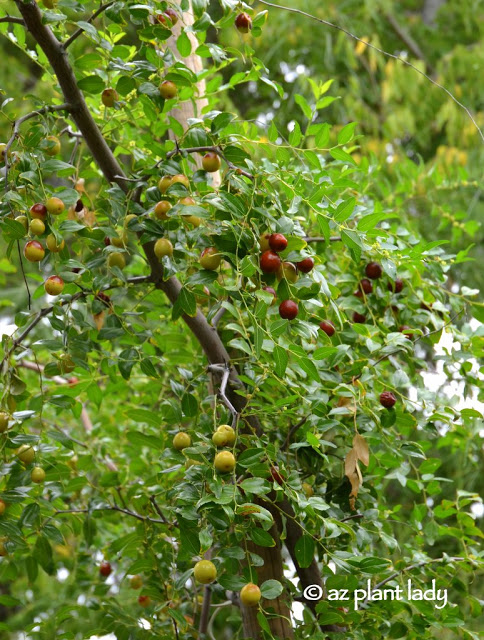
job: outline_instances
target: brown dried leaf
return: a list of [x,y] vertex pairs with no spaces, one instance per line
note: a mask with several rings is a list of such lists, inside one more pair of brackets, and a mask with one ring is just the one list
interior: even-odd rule
[[353,446],[356,453],[358,459],[367,467],[369,463],[369,449],[368,444],[364,438],[360,434],[356,434],[353,439]]
[[105,312],[103,311],[97,314],[93,314],[93,319],[97,329],[99,331],[103,328],[105,321]]
[[345,475],[351,480],[351,476],[355,473],[356,469],[357,461],[357,455],[355,449],[351,449],[346,456],[345,461]]

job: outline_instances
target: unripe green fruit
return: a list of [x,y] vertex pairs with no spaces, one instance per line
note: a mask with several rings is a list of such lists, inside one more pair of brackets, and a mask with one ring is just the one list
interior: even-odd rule
[[32,235],[40,236],[44,233],[46,228],[44,223],[42,220],[38,219],[32,219],[29,225],[29,230]]
[[173,246],[171,242],[166,238],[159,238],[156,242],[154,246],[154,251],[156,256],[160,259],[165,256],[173,256]]
[[204,249],[201,255],[200,260],[200,265],[205,269],[210,270],[214,270],[218,269],[220,265],[222,260],[222,256],[215,247],[209,247]]
[[215,456],[214,463],[216,470],[222,473],[229,473],[233,471],[236,465],[236,461],[234,455],[229,451],[222,451]]
[[236,434],[234,430],[231,426],[227,425],[220,425],[212,437],[212,440],[215,445],[219,447],[230,446],[234,446],[236,439]]
[[165,80],[160,84],[159,88],[160,96],[166,100],[175,98],[178,92],[176,84],[171,81]]
[[165,221],[169,219],[168,214],[167,216],[168,211],[172,208],[172,204],[168,200],[164,200],[159,202],[155,205],[154,214],[157,219]]
[[35,458],[35,452],[32,446],[24,444],[17,450],[17,456],[23,463],[27,465],[32,463]]
[[217,576],[217,570],[215,564],[208,560],[200,560],[194,567],[194,576],[196,581],[202,584],[209,584],[215,581]]
[[189,434],[185,432],[180,431],[174,436],[173,441],[173,446],[176,450],[180,451],[187,447],[191,446],[191,438]]
[[56,296],[63,292],[64,287],[64,283],[63,279],[58,276],[54,275],[48,278],[44,284],[44,288],[47,294],[52,296]]
[[23,215],[22,215],[15,217],[15,221],[20,222],[18,223],[22,224],[25,229],[25,231],[28,231],[29,227],[29,224],[27,216]]
[[113,267],[117,267],[122,270],[126,265],[126,261],[123,253],[118,252],[114,252],[109,254],[108,259],[108,266],[112,268]]
[[268,232],[264,232],[266,233],[261,234],[259,238],[259,244],[261,252],[263,253],[266,251],[270,250],[269,239],[270,238],[272,234]]
[[173,176],[164,176],[159,180],[158,184],[158,188],[160,192],[164,194],[172,184],[173,182]]
[[39,484],[43,483],[45,480],[46,475],[44,470],[40,467],[34,467],[34,468],[31,473],[31,479],[33,483]]
[[202,161],[202,165],[203,169],[207,172],[215,172],[219,170],[221,166],[221,161],[220,157],[217,153],[213,152],[207,152],[203,157]]
[[303,483],[302,484],[302,489],[308,499],[314,495],[314,492],[313,488],[309,483],[305,482]]
[[61,149],[61,144],[59,140],[56,136],[48,136],[45,141],[45,153],[50,156],[54,156],[60,153]]
[[176,183],[183,184],[188,190],[190,186],[190,182],[188,178],[188,177],[183,174],[177,174],[172,177],[172,184],[178,184]]
[[201,222],[201,218],[197,216],[193,215],[188,215],[190,216],[183,216],[183,221],[187,223],[192,225],[193,227],[197,228],[200,226]]
[[49,234],[46,240],[46,244],[49,250],[53,253],[57,253],[63,250],[65,246],[65,242],[63,238],[60,243],[59,245],[54,234]]
[[122,228],[117,229],[118,236],[110,239],[112,245],[118,248],[121,248],[126,246],[128,242],[128,234],[126,230]]
[[46,207],[48,212],[52,215],[59,215],[65,210],[65,205],[63,201],[59,198],[55,197],[50,197],[46,202]]
[[298,274],[296,266],[293,263],[285,261],[287,262],[282,262],[276,274],[277,280],[285,279],[289,282],[294,283],[298,280]]
[[113,107],[115,103],[118,99],[118,95],[115,89],[111,88],[107,88],[102,92],[101,97],[102,103],[107,107]]
[[8,429],[9,421],[10,417],[7,413],[2,411],[1,413],[0,411],[0,433],[5,433]]
[[261,593],[260,588],[256,585],[252,583],[248,583],[241,589],[240,594],[240,599],[242,604],[248,607],[253,607],[258,605],[261,599]]
[[43,259],[45,255],[45,251],[41,243],[34,240],[27,243],[24,248],[24,255],[26,259],[30,262],[39,262]]

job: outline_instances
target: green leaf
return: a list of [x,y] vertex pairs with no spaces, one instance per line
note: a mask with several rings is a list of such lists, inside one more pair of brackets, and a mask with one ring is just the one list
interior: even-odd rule
[[53,575],[55,568],[53,560],[53,555],[51,546],[49,542],[45,536],[39,535],[37,538],[35,545],[35,557],[37,561],[47,574]]
[[308,568],[313,560],[315,552],[315,544],[313,538],[306,534],[303,534],[296,543],[295,548],[295,552],[298,562],[302,568]]
[[338,148],[330,149],[330,153],[332,157],[336,160],[337,160],[354,165],[356,164],[352,156],[343,150]]
[[100,94],[105,88],[105,83],[103,79],[98,75],[93,75],[82,78],[77,84],[80,90],[88,93],[95,94]]
[[354,130],[356,126],[357,122],[353,122],[346,125],[342,128],[338,134],[338,144],[341,145],[347,144],[354,136]]
[[251,540],[257,545],[263,547],[275,547],[275,542],[270,534],[266,531],[258,527],[257,527],[250,530],[249,533]]
[[274,599],[278,597],[282,594],[283,590],[283,586],[279,581],[270,579],[272,580],[266,580],[260,587],[261,593],[264,598],[269,599]]
[[283,377],[288,363],[288,356],[287,351],[278,345],[275,345],[273,353],[275,368],[274,367],[275,374],[279,377]]
[[183,30],[180,35],[177,39],[176,45],[179,52],[182,57],[186,57],[190,56],[192,48],[191,42],[188,34]]

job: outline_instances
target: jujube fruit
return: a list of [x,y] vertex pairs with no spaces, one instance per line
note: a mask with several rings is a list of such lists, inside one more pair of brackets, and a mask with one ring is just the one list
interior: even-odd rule
[[220,447],[227,446],[234,446],[236,439],[236,434],[234,429],[229,425],[222,425],[217,428],[216,432],[212,435],[212,440],[215,445]]
[[111,564],[106,561],[102,561],[99,567],[99,572],[102,577],[107,577],[111,574],[112,570]]
[[125,228],[117,228],[117,236],[111,237],[111,245],[112,245],[118,248],[122,248],[126,246],[129,240],[128,233]]
[[139,575],[135,575],[131,577],[130,582],[130,587],[135,590],[139,589],[142,587],[143,583],[142,577]]
[[376,262],[371,262],[366,265],[365,272],[368,278],[373,279],[377,279],[381,277],[382,273],[382,267]]
[[365,278],[360,280],[359,285],[359,289],[365,293],[365,294],[369,294],[373,292],[373,287],[372,283],[369,279]]
[[0,411],[0,433],[3,433],[8,430],[9,421],[10,417],[7,413],[2,411],[1,413]]
[[259,245],[262,253],[263,252],[267,251],[270,249],[269,242],[269,238],[270,238],[272,234],[270,233],[264,233],[260,235],[259,240]]
[[354,324],[355,323],[365,323],[366,321],[366,316],[355,311],[352,316]]
[[146,608],[150,606],[151,602],[151,598],[147,595],[141,595],[138,597],[138,601],[139,605],[143,608]]
[[309,483],[305,482],[303,484],[302,482],[302,487],[303,491],[307,498],[309,498],[313,496],[314,494],[314,490],[312,486]]
[[42,220],[38,219],[32,219],[29,225],[29,230],[32,235],[40,236],[44,233],[46,228],[44,223]]
[[208,584],[212,583],[216,580],[217,576],[217,569],[214,563],[208,560],[201,560],[195,564],[194,569],[194,577],[196,581],[202,584]]
[[261,270],[265,273],[276,273],[281,265],[281,260],[278,255],[278,254],[271,250],[267,250],[261,255],[260,262],[260,266]]
[[175,98],[178,92],[177,87],[175,83],[171,81],[165,80],[160,84],[159,88],[159,92],[162,97],[166,100]]
[[314,267],[314,263],[315,265],[314,259],[311,257],[307,257],[302,260],[296,263],[296,265],[297,269],[303,273],[309,273]]
[[298,305],[293,301],[289,300],[285,300],[280,304],[279,309],[279,313],[281,318],[285,319],[292,320],[296,318],[298,314]]
[[252,583],[248,583],[241,589],[240,594],[240,599],[242,604],[249,607],[254,607],[258,605],[262,597],[260,588],[256,585]]
[[60,198],[56,197],[50,197],[46,202],[46,207],[48,212],[52,215],[59,215],[63,212],[65,208],[65,204]]
[[335,327],[334,326],[330,321],[326,320],[323,320],[325,321],[320,322],[320,329],[324,332],[330,337],[334,335],[335,331]]
[[167,216],[168,211],[172,208],[172,204],[166,200],[164,200],[159,202],[155,205],[154,212],[155,217],[160,220],[164,221],[169,219],[168,214]]
[[2,500],[0,498],[0,517],[5,512],[6,508],[6,503]]
[[54,234],[49,234],[46,239],[46,244],[48,249],[53,253],[57,253],[63,250],[65,246],[65,242],[62,238],[59,244]]
[[172,184],[173,182],[173,176],[164,176],[159,180],[158,184],[158,188],[161,193],[165,193]]
[[179,451],[183,450],[191,445],[191,438],[189,434],[185,432],[181,431],[174,436],[172,443],[174,448]]
[[19,223],[24,227],[25,231],[28,231],[29,227],[29,222],[27,216],[23,215],[18,215],[20,216],[15,217],[15,221]]
[[190,182],[188,177],[183,174],[177,174],[172,177],[172,184],[178,184],[176,183],[183,184],[188,190],[190,186]]
[[214,463],[216,470],[222,473],[228,473],[233,471],[236,465],[236,461],[234,456],[231,452],[227,451],[222,451],[215,456]]
[[26,259],[30,262],[40,262],[44,258],[45,254],[45,250],[41,243],[35,240],[32,240],[27,243],[24,248],[24,255]]
[[269,245],[272,250],[276,252],[281,252],[285,250],[287,246],[288,242],[286,238],[283,234],[277,233],[273,233],[269,238]]
[[44,469],[40,467],[34,467],[34,468],[31,473],[31,479],[33,483],[39,484],[43,483],[45,480],[46,475]]
[[379,398],[380,404],[384,407],[388,409],[392,408],[395,404],[396,402],[396,398],[393,393],[388,391],[385,391],[381,393]]
[[200,265],[205,269],[214,271],[214,270],[218,269],[222,261],[222,257],[218,250],[214,247],[209,247],[204,249],[201,255],[200,260]]
[[402,291],[403,287],[403,282],[401,279],[397,278],[393,283],[389,282],[387,286],[388,290],[395,293],[399,293]]
[[284,481],[284,479],[277,466],[271,466],[270,471],[271,477],[273,481],[282,486]]
[[63,292],[64,286],[64,282],[62,278],[56,275],[51,276],[45,281],[44,286],[46,293],[52,296],[56,296]]
[[59,140],[56,136],[48,136],[45,140],[45,153],[50,156],[54,156],[61,152],[61,144]]
[[18,459],[22,461],[25,464],[31,464],[35,458],[35,451],[31,445],[23,444],[17,451],[17,455]]
[[102,103],[107,107],[113,107],[115,103],[118,99],[118,95],[115,89],[111,88],[107,88],[102,92],[101,97]]
[[173,246],[170,240],[166,238],[159,238],[156,242],[154,246],[154,251],[156,256],[160,259],[165,256],[173,256]]
[[109,267],[116,267],[122,270],[126,265],[126,260],[123,253],[119,252],[113,252],[109,254],[107,262]]
[[35,203],[37,204],[32,205],[29,210],[31,218],[38,219],[45,221],[48,213],[47,208],[44,204],[40,203]]
[[221,166],[221,161],[220,157],[217,153],[213,152],[207,152],[203,157],[202,162],[202,166],[205,171],[213,173],[219,170]]
[[289,282],[294,283],[298,280],[298,273],[296,267],[293,263],[287,261],[283,261],[277,271],[276,275],[279,280],[285,279]]
[[235,21],[235,25],[238,31],[242,33],[248,33],[252,28],[252,19],[247,13],[243,12],[237,16]]

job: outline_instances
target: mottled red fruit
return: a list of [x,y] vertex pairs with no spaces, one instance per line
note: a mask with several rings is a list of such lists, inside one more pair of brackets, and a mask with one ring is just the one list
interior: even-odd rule
[[101,96],[101,100],[105,107],[113,107],[118,99],[118,95],[115,89],[111,88],[107,88],[102,92]]
[[273,233],[269,238],[269,245],[272,250],[276,252],[280,252],[285,250],[287,246],[288,242],[286,238],[283,234],[277,233]]
[[359,289],[365,293],[365,294],[369,294],[373,292],[373,286],[370,280],[366,278],[365,278],[361,280],[360,279],[359,288]]
[[277,466],[272,466],[270,469],[271,476],[273,480],[274,481],[280,485],[282,485],[284,480],[284,479],[279,470]]
[[314,259],[310,257],[306,257],[308,258],[305,258],[301,261],[297,262],[296,265],[297,269],[303,273],[309,273],[314,267]]
[[284,319],[293,320],[298,314],[298,305],[293,301],[289,300],[285,300],[280,304],[279,308],[279,312],[280,316]]
[[171,23],[171,25],[175,25],[178,21],[178,16],[175,10],[167,7],[163,14],[158,14],[156,17],[160,23],[165,25]]
[[41,203],[35,203],[30,209],[30,214],[31,218],[36,219],[41,219],[39,220],[45,221],[47,217],[47,209],[45,205]]
[[396,293],[400,293],[402,291],[403,287],[403,282],[401,279],[397,278],[393,283],[391,282],[388,283],[388,290]]
[[396,398],[392,393],[388,391],[383,391],[380,395],[379,401],[382,406],[388,409],[392,408],[395,404],[396,402]]
[[220,157],[217,153],[213,152],[207,152],[203,157],[202,162],[202,166],[205,171],[213,173],[219,170],[221,166],[221,162]]
[[40,242],[34,240],[27,242],[24,248],[24,255],[26,259],[30,262],[39,262],[45,257],[45,252],[44,248]]
[[62,278],[58,276],[53,275],[46,280],[44,284],[44,288],[47,294],[54,296],[58,295],[63,292],[64,286],[64,282]]
[[373,279],[377,279],[381,277],[382,273],[382,269],[380,265],[376,262],[369,262],[365,268],[365,272],[368,278]]
[[269,250],[264,252],[261,256],[260,261],[260,266],[261,270],[265,273],[276,273],[281,265],[281,261],[277,253],[273,251]]
[[79,379],[77,377],[73,376],[68,379],[67,382],[70,386],[75,386],[79,383]]
[[412,330],[409,326],[405,325],[402,325],[399,329],[400,332],[404,333],[404,334],[408,339],[412,339],[414,335]]
[[111,564],[108,562],[104,561],[100,564],[99,568],[99,572],[102,577],[107,577],[111,574],[112,570]]
[[145,608],[149,607],[151,603],[151,599],[149,596],[145,595],[140,595],[138,598],[138,602],[141,607]]
[[268,287],[263,287],[263,291],[264,290],[272,294],[273,295],[273,299],[272,304],[273,304],[277,297],[277,294],[274,288],[267,286]]
[[178,91],[176,84],[170,81],[166,80],[160,84],[159,89],[160,95],[165,99],[171,99],[176,97]]
[[235,24],[238,31],[242,33],[248,33],[252,28],[252,18],[245,12],[240,14],[236,17]]
[[327,320],[323,320],[319,325],[321,330],[325,332],[329,337],[333,336],[335,332],[335,328],[333,324]]
[[354,312],[353,315],[353,322],[358,323],[365,323],[366,321],[366,316],[359,313],[358,312]]

